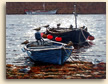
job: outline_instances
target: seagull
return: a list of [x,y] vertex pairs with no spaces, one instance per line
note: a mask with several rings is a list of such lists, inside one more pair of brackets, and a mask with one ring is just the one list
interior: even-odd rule
[[48,28],[50,26],[48,25],[44,26],[42,26]]
[[20,44],[26,44],[30,42],[27,40],[22,43]]
[[28,66],[27,68],[20,69],[19,72],[27,73],[32,69]]
[[101,62],[101,61],[97,59],[93,59],[95,60],[91,63],[96,64],[97,64]]
[[62,25],[60,24],[60,23],[56,25],[58,26]]
[[60,28],[58,27],[62,24],[58,23],[60,24],[57,24],[57,28]]
[[69,28],[73,30],[73,25],[69,25],[71,26]]
[[32,29],[34,30],[39,31],[41,28],[40,27],[38,28]]
[[87,27],[83,30],[87,31]]
[[73,42],[71,41],[69,41],[67,45],[64,46],[73,46]]

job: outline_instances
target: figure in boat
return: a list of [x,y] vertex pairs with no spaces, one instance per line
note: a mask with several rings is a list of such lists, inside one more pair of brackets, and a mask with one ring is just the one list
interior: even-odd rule
[[39,46],[39,42],[40,42],[42,46],[42,42],[44,45],[44,41],[42,37],[41,38],[41,33],[39,32],[41,28],[40,27],[32,30],[36,30],[35,35],[36,42],[37,42]]
[[46,26],[45,25],[46,29],[46,30],[44,34],[49,35],[49,34],[53,36],[53,39],[49,39],[55,41],[57,40],[54,38],[58,37],[62,39],[61,42],[66,43],[68,43],[70,41],[75,45],[83,45],[86,41],[88,38],[89,36],[89,40],[94,40],[94,37],[86,30],[88,30],[86,26],[85,26],[78,28],[77,25],[77,16],[78,16],[76,12],[76,5],[74,5],[74,12],[73,13],[75,17],[75,27],[72,26],[74,25],[70,25],[70,27],[68,28],[61,28],[60,25],[62,24],[58,23],[60,24],[57,24],[57,28],[49,28],[49,24],[48,27]]

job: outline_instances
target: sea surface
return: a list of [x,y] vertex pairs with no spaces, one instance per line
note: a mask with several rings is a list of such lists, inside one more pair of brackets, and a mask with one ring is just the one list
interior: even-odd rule
[[[26,53],[22,52],[21,48],[25,45],[22,45],[20,44],[26,40],[31,40],[29,41],[35,40],[34,36],[35,30],[34,32],[33,28],[41,27],[42,28],[41,31],[42,32],[46,30],[43,26],[48,25],[49,23],[50,27],[57,27],[56,25],[59,23],[61,23],[61,26],[59,27],[68,27],[72,24],[74,26],[75,26],[74,17],[74,15],[72,14],[68,15],[6,15],[6,64],[13,64],[21,66],[24,65],[30,65],[34,64],[29,58]],[[92,41],[93,45],[90,47],[83,47],[76,51],[80,51],[71,55],[71,57],[72,59],[69,58],[67,61],[72,61],[76,60],[85,61],[91,62],[97,64],[95,63],[102,62],[106,62],[106,15],[104,14],[89,14],[85,15],[85,14],[83,15],[78,15],[77,20],[78,27],[86,26],[88,28],[88,32],[95,37],[95,40]]]

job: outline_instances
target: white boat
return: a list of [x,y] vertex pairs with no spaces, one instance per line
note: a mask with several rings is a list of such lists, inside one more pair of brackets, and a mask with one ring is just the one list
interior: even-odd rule
[[45,9],[45,2],[43,5],[43,10],[39,10],[35,11],[25,10],[25,13],[29,15],[33,15],[42,14],[56,14],[57,12],[57,10],[53,10],[47,11]]

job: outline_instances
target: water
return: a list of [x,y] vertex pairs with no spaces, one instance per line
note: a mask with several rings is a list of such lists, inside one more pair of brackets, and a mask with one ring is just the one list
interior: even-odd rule
[[[61,27],[69,27],[71,23],[74,27],[74,16],[72,15],[6,15],[6,64],[24,65],[28,64],[32,64],[32,63],[29,59],[26,53],[23,53],[20,48],[24,46],[20,44],[26,40],[35,40],[34,35],[35,31],[31,29],[36,28],[42,26],[44,26],[48,24],[50,24],[50,27],[56,27],[56,24],[61,23]],[[88,30],[95,38],[96,39],[92,42],[95,44],[90,47],[86,48],[81,48],[79,53],[73,53],[77,56],[72,56],[74,55],[70,56],[73,57],[73,60],[79,60],[86,61],[95,62],[95,60],[97,60],[101,62],[106,62],[106,15],[102,14],[97,14],[93,15],[94,14],[90,15],[78,15],[78,27],[82,27],[83,25],[87,26]],[[42,27],[41,32],[45,31],[45,29],[46,28]],[[69,58],[68,61],[71,61]]]

